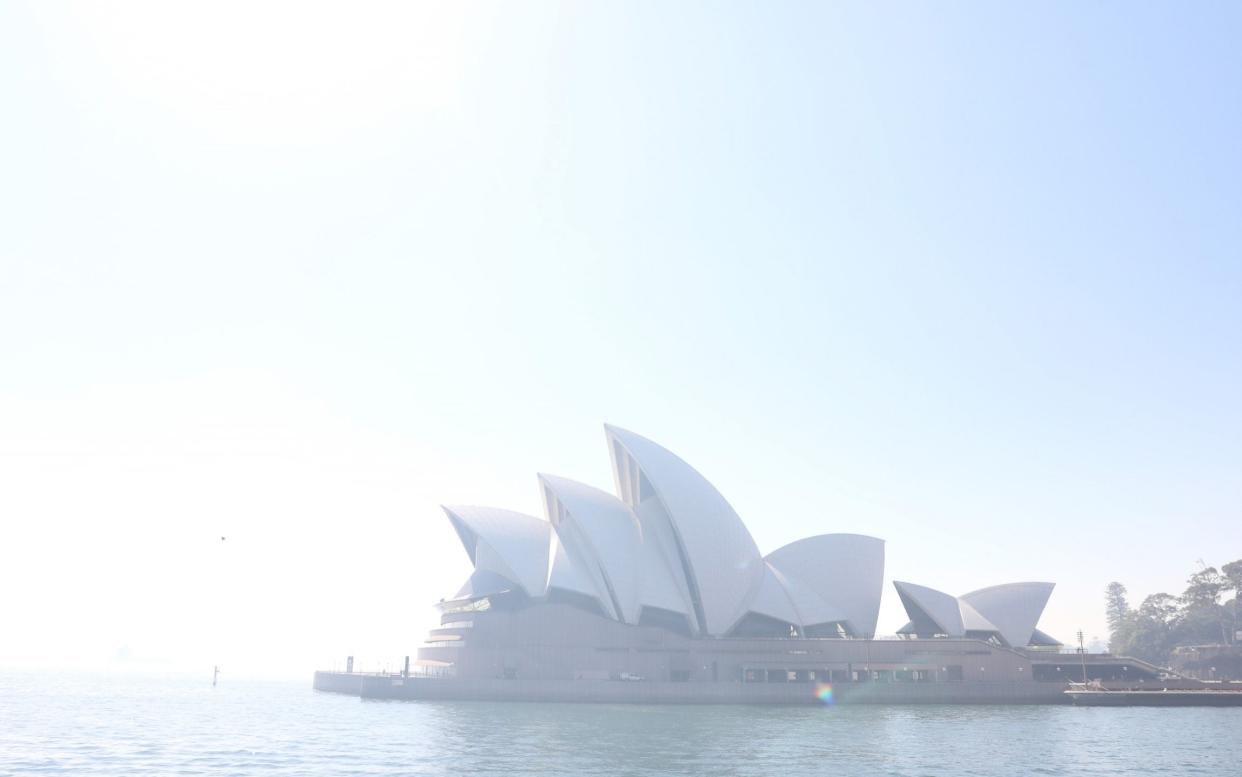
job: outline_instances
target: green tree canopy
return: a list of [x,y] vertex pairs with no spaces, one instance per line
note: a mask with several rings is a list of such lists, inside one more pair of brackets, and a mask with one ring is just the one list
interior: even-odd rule
[[1217,568],[1205,566],[1188,577],[1186,590],[1179,596],[1161,592],[1146,596],[1136,610],[1129,605],[1126,587],[1121,582],[1112,582],[1106,588],[1106,614],[1110,631],[1109,648],[1112,653],[1131,655],[1166,666],[1172,650],[1181,645],[1210,644],[1214,643],[1231,644],[1238,642],[1238,601],[1242,586],[1242,558]]

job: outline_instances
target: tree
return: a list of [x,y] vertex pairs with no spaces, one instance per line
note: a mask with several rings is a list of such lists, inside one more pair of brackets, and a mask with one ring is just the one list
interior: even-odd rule
[[1123,584],[1114,581],[1106,587],[1106,610],[1107,620],[1110,630],[1114,631],[1124,625],[1131,615],[1126,595],[1127,591]]
[[1242,590],[1242,559],[1225,564],[1221,568],[1221,572],[1228,582],[1228,589],[1234,591],[1236,598],[1240,590]]
[[1157,593],[1149,596],[1141,603],[1138,614],[1140,620],[1148,620],[1164,626],[1172,626],[1176,621],[1180,614],[1177,598],[1167,593]]
[[1242,559],[1225,564],[1221,568],[1221,572],[1227,581],[1227,590],[1233,591],[1233,598],[1225,604],[1229,611],[1231,626],[1229,637],[1229,641],[1236,644],[1239,631],[1239,626],[1242,622],[1239,618],[1239,600],[1242,596]]
[[1134,612],[1130,609],[1126,595],[1126,589],[1123,584],[1114,581],[1106,587],[1106,613],[1109,630],[1109,651],[1116,654],[1129,652],[1134,630]]
[[1214,641],[1218,635],[1222,643],[1229,643],[1225,612],[1220,606],[1220,599],[1223,592],[1228,590],[1230,581],[1214,567],[1204,566],[1199,572],[1192,574],[1188,581],[1188,586],[1182,596],[1187,625],[1186,637],[1195,642]]
[[1192,574],[1188,580],[1188,586],[1182,596],[1183,601],[1188,608],[1208,608],[1218,605],[1222,592],[1228,588],[1228,580],[1214,567],[1204,567],[1198,572]]
[[1138,610],[1135,622],[1134,633],[1130,646],[1130,652],[1145,660],[1165,665],[1172,648],[1176,641],[1176,628],[1181,616],[1178,598],[1166,593],[1158,593],[1149,596],[1142,602]]
[[1110,631],[1109,650],[1115,653],[1132,655],[1165,666],[1174,648],[1183,645],[1198,645],[1215,643],[1236,644],[1242,621],[1239,604],[1242,594],[1242,559],[1223,565],[1219,570],[1200,563],[1201,569],[1188,578],[1186,590],[1178,598],[1167,593],[1156,593],[1145,598],[1136,610],[1129,606],[1126,587],[1117,581],[1106,586],[1106,613]]

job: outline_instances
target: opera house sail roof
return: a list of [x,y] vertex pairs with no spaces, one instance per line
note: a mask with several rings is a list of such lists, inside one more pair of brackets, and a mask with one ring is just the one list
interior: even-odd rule
[[988,587],[957,597],[926,587],[904,582],[893,581],[910,621],[898,633],[904,635],[923,637],[942,636],[992,639],[1008,646],[1054,646],[1060,643],[1037,629],[1037,624],[1054,587],[1052,582],[1019,582]]
[[513,590],[534,600],[571,598],[618,622],[674,624],[690,635],[717,637],[760,634],[870,637],[875,633],[883,581],[884,541],[856,534],[825,534],[796,541],[763,557],[738,513],[708,480],[678,456],[648,439],[624,429],[606,425],[605,430],[617,494],[555,475],[538,474],[544,515],[538,517],[499,508],[468,506],[443,507],[476,570],[453,599],[470,599]]
[[[548,473],[537,475],[544,515],[536,516],[492,507],[444,506],[475,570],[449,602],[454,605],[506,593],[529,600],[572,604],[620,624],[656,626],[696,637],[874,637],[884,580],[884,540],[845,532],[798,539],[763,556],[738,513],[715,487],[687,462],[653,441],[622,428],[605,425],[605,436],[614,478],[615,493]],[[911,621],[899,633],[909,637],[978,637],[1013,646],[1057,644],[1035,627],[1052,590],[1052,583],[1018,583],[977,590],[959,598],[907,582],[894,583]]]
[[868,703],[1065,703],[1064,682],[1070,676],[1103,680],[1159,678],[1160,668],[1124,657],[1062,657],[1058,643],[1036,627],[1054,586],[1033,581],[994,586],[957,596],[907,582],[893,583],[910,620],[895,637],[875,637],[885,577],[885,541],[856,533],[816,533],[763,554],[737,511],[714,485],[683,459],[653,441],[621,428],[605,425],[605,439],[614,482],[612,491],[545,472],[536,475],[540,506],[527,513],[481,505],[442,507],[474,568],[455,593],[437,604],[439,621],[400,672],[359,673],[348,657],[345,671],[316,672],[315,689],[373,698],[668,703],[832,703],[833,698]]

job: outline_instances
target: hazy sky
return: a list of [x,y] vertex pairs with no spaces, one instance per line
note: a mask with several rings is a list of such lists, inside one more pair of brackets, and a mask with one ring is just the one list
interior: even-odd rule
[[[1077,628],[1103,637],[1102,588],[1117,578],[1135,595],[1179,590],[1200,557],[1212,565],[1242,557],[1242,60],[1237,3],[602,4],[6,3],[0,7],[0,569],[0,665],[107,664],[205,666],[300,675],[349,654],[392,662],[415,650],[436,617],[431,604],[456,590],[470,567],[438,504],[475,502],[539,513],[536,470],[612,487],[602,423],[622,425],[672,448],[712,480],[741,514],[764,552],[804,535],[845,530],[887,539],[887,575],[958,593],[1015,579],[1058,582],[1041,627],[1068,642]],[[905,621],[889,586],[879,629],[890,634]]]

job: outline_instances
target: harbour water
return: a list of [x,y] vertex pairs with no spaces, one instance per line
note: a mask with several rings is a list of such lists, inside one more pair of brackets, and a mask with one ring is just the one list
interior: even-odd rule
[[0,775],[551,775],[910,775],[1236,775],[1242,772],[1242,709],[1154,708],[839,706],[778,707],[593,705],[377,702],[311,691],[309,681],[243,681],[224,675],[220,687],[211,688],[209,672],[204,677],[25,673],[0,673]]

